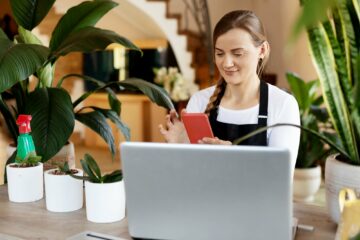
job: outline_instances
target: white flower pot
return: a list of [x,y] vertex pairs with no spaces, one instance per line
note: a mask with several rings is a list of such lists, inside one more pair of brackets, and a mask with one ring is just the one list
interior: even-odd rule
[[[56,170],[52,169],[45,172],[44,171],[45,188],[46,206],[47,210],[54,212],[68,212],[77,210],[82,208],[83,204],[83,181],[72,177],[69,175],[55,175],[51,173]],[[83,176],[83,171],[79,169],[75,169],[78,170],[77,176]]]
[[112,183],[92,183],[88,181],[85,181],[86,210],[87,218],[89,221],[99,223],[108,223],[118,221],[125,217],[125,198],[124,185],[123,181],[120,181]]
[[39,162],[38,166],[22,168],[12,167],[10,166],[14,164],[9,164],[6,166],[8,186],[8,190],[9,200],[13,202],[31,202],[39,200],[43,198],[43,164]]
[[293,199],[298,202],[309,202],[313,201],[314,197],[315,193],[316,194],[320,187],[321,181],[321,166],[317,166],[313,168],[298,169],[296,168],[294,173],[293,190]]
[[346,187],[354,189],[358,193],[360,193],[360,166],[356,166],[352,165],[336,160],[336,155],[332,155],[327,158],[325,168],[325,179],[326,197],[327,209],[329,214],[333,221],[338,223],[340,219],[339,196],[339,192],[342,188]]

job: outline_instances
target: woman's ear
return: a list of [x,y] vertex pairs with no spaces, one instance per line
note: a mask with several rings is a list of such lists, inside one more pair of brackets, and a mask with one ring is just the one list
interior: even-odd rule
[[268,42],[269,41],[264,41],[260,46],[260,50],[259,57],[260,59],[264,59],[265,57],[269,55],[270,51],[270,46]]

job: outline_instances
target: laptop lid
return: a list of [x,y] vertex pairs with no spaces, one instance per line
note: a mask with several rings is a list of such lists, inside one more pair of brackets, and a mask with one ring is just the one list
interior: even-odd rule
[[130,236],[138,238],[163,239],[275,239],[280,240],[291,239],[292,202],[290,174],[290,155],[288,150],[268,147],[177,144],[127,142],[122,144],[120,149],[124,178],[127,207],[127,214]]

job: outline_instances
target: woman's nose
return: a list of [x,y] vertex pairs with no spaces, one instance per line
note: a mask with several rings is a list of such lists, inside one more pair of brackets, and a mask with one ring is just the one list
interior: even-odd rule
[[234,66],[234,63],[232,57],[228,56],[226,56],[224,57],[223,66],[225,68],[229,68]]

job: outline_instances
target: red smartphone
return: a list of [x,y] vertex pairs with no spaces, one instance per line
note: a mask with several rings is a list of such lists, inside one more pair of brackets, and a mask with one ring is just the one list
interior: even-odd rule
[[214,137],[208,117],[205,113],[184,113],[184,111],[181,115],[182,120],[184,124],[186,131],[190,141],[190,143],[198,143],[198,141],[205,137],[209,137],[212,138]]

